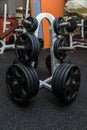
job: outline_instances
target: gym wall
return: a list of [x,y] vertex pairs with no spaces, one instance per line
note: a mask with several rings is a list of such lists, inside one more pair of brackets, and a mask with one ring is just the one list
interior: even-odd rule
[[3,16],[3,8],[4,4],[7,4],[8,2],[8,0],[0,0],[0,16]]
[[14,13],[15,15],[16,11],[16,7],[21,6],[23,6],[23,0],[0,0],[0,16],[3,16],[3,8],[4,4],[7,4],[7,13],[10,14],[8,15],[12,17]]
[[8,0],[8,14],[11,16],[16,13],[16,7],[22,6],[23,8],[23,0]]

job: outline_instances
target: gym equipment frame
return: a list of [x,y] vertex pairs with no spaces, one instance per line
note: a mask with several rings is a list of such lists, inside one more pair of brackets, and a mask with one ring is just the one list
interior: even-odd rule
[[[40,14],[36,17],[38,21],[38,25],[39,25],[42,19],[45,18],[48,20],[50,26],[49,30],[50,28],[50,48],[51,62],[51,66],[52,76],[42,81],[41,79],[40,82],[40,87],[38,88],[44,88],[48,90],[53,92],[55,96],[57,96],[58,98],[58,96],[63,94],[64,97],[63,97],[66,102],[68,103],[72,102],[75,98],[77,94],[79,88],[80,82],[80,70],[77,66],[69,64],[61,64],[59,65],[57,60],[56,59],[54,55],[54,49],[53,51],[55,40],[56,42],[56,35],[54,31],[53,25],[54,17],[50,14],[46,13],[42,13]],[[70,88],[67,88],[66,81],[67,78],[69,78],[69,75],[73,75],[70,78],[70,82],[68,79],[69,83],[68,81],[68,87]],[[37,38],[38,34],[39,26],[38,26],[37,30],[36,30],[35,34]],[[74,48],[69,47],[68,50],[73,50]],[[48,83],[52,82],[52,84],[51,85]],[[62,82],[63,80],[63,84]],[[70,74],[71,73],[73,74]]]
[[[49,26],[50,32],[50,47],[51,61],[52,75],[54,71],[58,64],[57,65],[57,61],[55,57],[54,56],[53,49],[53,45],[56,39],[56,35],[53,28],[53,22],[55,18],[54,16],[48,13],[40,13],[36,18],[38,21],[38,27],[35,33],[36,37],[38,37],[38,33],[40,24],[42,20],[43,18],[44,20],[44,18],[48,20],[49,24],[50,28]],[[49,90],[52,90],[51,87],[52,89],[51,85],[49,85],[48,81],[49,83],[52,79],[52,76],[42,81],[41,79],[40,82],[40,88],[44,87],[45,88]]]

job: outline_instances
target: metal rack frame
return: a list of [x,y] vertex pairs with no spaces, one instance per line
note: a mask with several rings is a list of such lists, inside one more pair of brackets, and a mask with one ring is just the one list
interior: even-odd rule
[[[53,28],[53,22],[55,18],[54,16],[48,13],[40,13],[36,18],[38,21],[38,27],[36,31],[35,32],[35,36],[38,37],[39,32],[39,28],[40,24],[43,19],[47,19],[49,23],[50,38],[50,47],[51,61],[52,75],[55,69],[58,65],[56,58],[54,57],[53,48],[54,43],[56,39],[56,35]],[[42,81],[41,79],[40,82],[40,88],[44,87],[45,88],[51,91],[52,89],[50,88],[52,88],[50,84],[48,83],[52,80],[52,76]]]

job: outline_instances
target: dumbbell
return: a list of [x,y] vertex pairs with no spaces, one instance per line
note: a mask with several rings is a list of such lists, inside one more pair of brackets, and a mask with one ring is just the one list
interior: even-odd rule
[[[61,38],[57,38],[57,39],[54,43],[53,50],[55,58],[58,59],[60,64],[64,63],[71,64],[71,61],[68,55],[70,54],[67,52],[71,51],[75,51],[76,49],[76,47],[69,47],[67,42],[65,38],[63,36],[62,40]],[[51,73],[51,58],[50,54],[46,57],[45,62],[46,66],[49,72]]]
[[79,67],[73,64],[68,64],[64,63],[59,65],[55,68],[55,69],[53,73],[52,77],[49,78],[44,81],[41,81],[40,84],[40,88],[42,87],[50,91],[58,98],[65,103],[70,103],[74,101],[78,94],[79,88],[80,86],[81,76]]
[[68,64],[62,63],[64,64],[60,64],[55,70],[53,74],[52,81],[52,90],[53,92],[56,97],[60,97],[64,101],[67,103],[69,103],[73,101],[76,97],[77,96],[80,84],[81,77],[80,72],[80,70],[78,66],[72,64]]
[[34,33],[38,26],[38,20],[34,17],[30,16],[28,17],[22,21],[22,23],[24,27],[27,31],[27,32],[31,32]]
[[[16,101],[18,103],[23,103],[27,102],[32,98],[36,96],[38,92],[41,87],[39,83],[39,79],[35,69],[30,66],[24,66],[24,65],[20,63],[17,63],[10,66],[9,67],[6,74],[6,84],[8,91],[9,94],[12,100]],[[76,65],[68,64],[62,63],[64,64],[61,64],[57,67],[56,68],[53,74],[51,81],[51,85],[45,86],[43,87],[46,88],[48,90],[52,91],[53,94],[57,97],[63,100],[64,102],[69,103],[70,103],[75,100],[76,96],[77,96],[80,84],[80,69]]]
[[55,19],[53,23],[54,30],[57,35],[64,35],[65,33],[65,29],[69,32],[74,32],[75,28],[76,30],[77,25],[76,21],[73,19],[72,18],[70,19],[66,22],[65,22],[63,17],[59,17]]
[[[75,51],[76,49],[76,47],[69,47],[67,42],[65,38],[60,39],[62,38],[60,38],[56,38],[58,39],[54,42],[53,49],[54,54],[55,58],[59,60],[60,64],[65,63],[71,64],[71,61],[68,56],[68,52],[71,51]],[[50,73],[51,71],[51,57],[52,56],[48,55],[45,60],[45,63],[47,68]]]

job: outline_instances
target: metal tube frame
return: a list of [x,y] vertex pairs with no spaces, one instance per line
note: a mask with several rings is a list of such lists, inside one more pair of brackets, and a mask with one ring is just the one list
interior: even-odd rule
[[25,18],[29,17],[28,16],[28,13],[30,1],[28,0],[26,0],[26,7]]
[[[54,16],[48,13],[40,13],[36,18],[38,21],[38,27],[36,31],[35,32],[36,37],[38,37],[39,31],[39,27],[42,20],[43,18],[44,20],[44,18],[48,20],[49,24],[50,36],[50,47],[51,61],[52,74],[53,76],[53,73],[55,69],[58,65],[56,58],[54,57],[53,48],[54,43],[56,39],[56,35],[53,28],[53,22],[55,18],[54,17]],[[42,81],[41,79],[40,82],[40,88],[44,88],[43,87],[51,91],[52,89],[50,84],[48,83],[52,80],[52,76],[48,78]]]
[[[73,41],[73,39],[74,33],[70,33],[69,35],[70,43],[70,47],[74,47],[78,48],[76,47],[87,49],[87,44],[83,42],[81,42]],[[79,27],[81,27],[81,38],[84,39],[84,19],[82,19],[81,22],[81,24],[76,25]]]
[[63,27],[68,26],[69,26],[69,22],[62,22],[64,23],[60,23],[59,26],[61,27],[65,26]]
[[81,27],[81,38],[84,39],[84,19],[82,19],[81,22],[81,24],[77,24],[77,27]]

